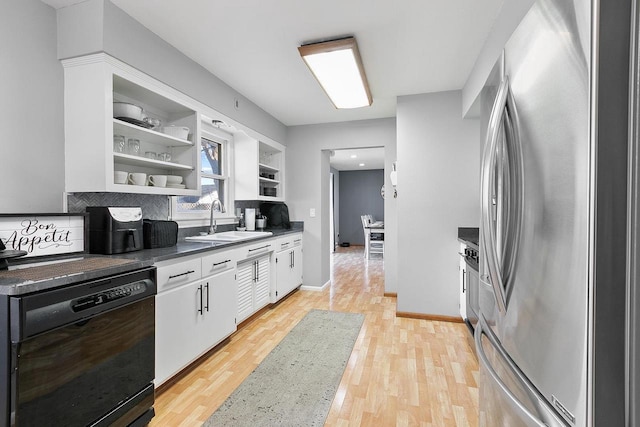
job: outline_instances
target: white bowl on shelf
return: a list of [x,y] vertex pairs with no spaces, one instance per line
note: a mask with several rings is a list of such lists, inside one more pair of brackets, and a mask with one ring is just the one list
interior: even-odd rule
[[176,138],[186,140],[188,136],[190,130],[188,127],[178,126],[164,126],[166,127],[162,127],[162,133],[172,136]]

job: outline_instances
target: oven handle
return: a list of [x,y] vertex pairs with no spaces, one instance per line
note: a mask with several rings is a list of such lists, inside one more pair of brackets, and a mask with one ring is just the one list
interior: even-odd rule
[[462,275],[463,273],[462,280],[462,292],[465,293],[466,291],[466,279],[467,271],[464,269],[463,268]]

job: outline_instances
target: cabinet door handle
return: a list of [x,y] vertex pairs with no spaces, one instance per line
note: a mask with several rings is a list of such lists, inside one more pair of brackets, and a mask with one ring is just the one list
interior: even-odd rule
[[252,265],[253,267],[253,279],[252,279],[254,283],[257,281],[257,272],[256,261],[254,261]]
[[256,251],[268,249],[271,245],[269,244],[266,245],[261,247],[251,249],[250,248],[248,252],[250,253]]
[[201,315],[203,314],[203,289],[201,284],[198,288],[198,290],[200,294],[200,304],[198,310],[197,308],[197,312]]
[[171,275],[170,274],[169,279],[171,279],[183,276],[194,273],[196,272],[193,270],[189,270],[189,271],[182,273],[174,275]]
[[209,284],[207,281],[205,286],[206,290],[206,307],[205,307],[207,312],[209,312]]
[[294,254],[292,250],[290,253],[290,263],[289,267],[292,268],[293,268],[294,261],[293,254]]
[[292,251],[292,259],[293,257],[292,268],[296,267],[295,266],[295,253],[296,252]]
[[259,261],[255,261],[256,267],[256,282],[258,282],[260,278],[259,263]]

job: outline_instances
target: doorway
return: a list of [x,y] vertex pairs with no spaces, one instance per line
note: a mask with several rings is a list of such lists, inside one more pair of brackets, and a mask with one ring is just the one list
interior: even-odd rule
[[366,214],[373,215],[376,220],[384,221],[384,201],[380,192],[384,184],[384,170],[385,164],[384,147],[371,147],[365,148],[331,150],[329,158],[330,167],[329,174],[329,241],[330,252],[334,252],[340,244],[364,245],[364,233],[360,216]]

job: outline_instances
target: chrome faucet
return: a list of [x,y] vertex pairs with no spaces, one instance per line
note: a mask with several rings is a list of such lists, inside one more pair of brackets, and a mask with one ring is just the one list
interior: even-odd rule
[[210,215],[210,225],[208,234],[215,234],[215,233],[217,229],[217,222],[214,218],[214,211],[216,210],[216,206],[219,213],[226,213],[225,207],[219,199],[214,199],[211,206]]

